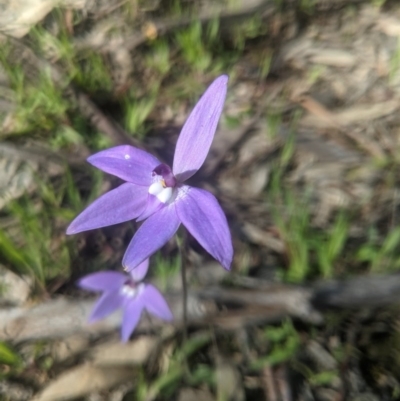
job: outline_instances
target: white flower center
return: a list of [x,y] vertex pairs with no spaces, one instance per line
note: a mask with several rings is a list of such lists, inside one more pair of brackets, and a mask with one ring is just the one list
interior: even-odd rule
[[138,285],[134,285],[126,284],[121,287],[120,294],[123,296],[131,298],[134,298],[143,290],[144,286],[142,283]]
[[166,187],[165,184],[164,180],[160,180],[160,181],[154,183],[150,185],[148,192],[152,195],[156,196],[160,202],[165,203],[166,203],[172,198],[173,192],[173,188],[169,187]]

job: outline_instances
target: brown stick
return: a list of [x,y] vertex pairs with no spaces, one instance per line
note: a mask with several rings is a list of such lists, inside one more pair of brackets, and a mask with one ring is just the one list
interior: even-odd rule
[[[384,276],[361,276],[343,282],[333,281],[311,288],[285,285],[257,280],[257,285],[252,287],[247,280],[245,284],[246,289],[227,289],[220,287],[209,288],[188,296],[187,310],[188,324],[204,326],[211,324],[224,329],[234,329],[248,325],[280,321],[285,316],[293,316],[313,324],[322,323],[322,317],[315,308],[321,309],[344,308],[358,309],[368,307],[372,308],[392,305],[400,303],[400,275],[395,274]],[[61,297],[32,307],[20,307],[0,309],[0,339],[17,342],[47,338],[62,338],[75,333],[99,334],[112,331],[121,324],[120,314],[114,314],[100,322],[89,326],[86,321],[94,301]],[[183,311],[181,293],[165,295],[175,318],[175,324],[182,325]],[[143,319],[138,330],[148,329],[164,323],[153,319],[149,321]],[[223,305],[222,311],[219,311],[217,305]]]

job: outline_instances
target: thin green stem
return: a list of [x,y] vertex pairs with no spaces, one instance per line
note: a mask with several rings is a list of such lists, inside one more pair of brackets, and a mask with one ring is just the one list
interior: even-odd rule
[[188,298],[187,283],[186,267],[185,260],[185,234],[183,234],[182,238],[177,237],[178,248],[180,253],[181,267],[182,292],[182,296],[183,306],[182,310],[183,312],[182,316],[183,326],[183,343],[186,343],[188,338],[188,331],[187,320],[188,322],[187,315],[188,315],[187,310],[187,302]]
[[[177,241],[178,247],[180,254],[181,270],[182,290],[182,321],[183,325],[182,340],[182,345],[185,346],[188,342],[188,313],[187,306],[188,302],[187,279],[185,251],[186,241],[186,234],[183,230],[182,237],[177,237]],[[186,378],[190,378],[190,371],[187,356],[185,356],[183,361],[183,365]]]

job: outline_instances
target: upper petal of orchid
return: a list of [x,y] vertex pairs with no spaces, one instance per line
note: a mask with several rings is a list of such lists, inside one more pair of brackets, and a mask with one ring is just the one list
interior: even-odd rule
[[105,291],[116,290],[122,287],[123,284],[130,278],[125,274],[113,271],[104,271],[87,275],[82,278],[77,282],[78,286],[84,289],[91,291]]
[[104,318],[115,311],[117,309],[123,306],[125,301],[124,297],[120,294],[118,290],[114,290],[110,291],[104,292],[95,305],[90,316],[89,321],[91,323]]
[[152,172],[156,166],[160,165],[160,161],[150,154],[140,149],[127,145],[123,145],[101,151],[89,157],[87,161],[96,167],[103,171],[116,176],[128,182],[131,182],[138,185],[149,186],[152,182]]
[[133,281],[138,282],[142,281],[145,276],[146,276],[149,266],[149,259],[147,259],[141,263],[136,267],[132,270],[130,272],[130,276],[132,277]]
[[209,151],[223,107],[226,95],[227,89],[228,76],[222,75],[213,81],[196,105],[190,114],[183,127],[177,142],[174,158],[173,167],[173,172],[177,179],[182,182],[192,176],[202,165]]
[[143,223],[134,236],[129,245],[123,259],[122,263],[126,270],[130,271],[133,269],[159,249],[174,235],[179,227],[180,222],[175,209],[174,203],[166,206],[152,215]]
[[121,338],[123,342],[127,342],[132,333],[136,327],[138,323],[142,313],[143,309],[143,305],[140,298],[134,298],[127,303],[124,309],[123,320],[121,330]]
[[150,284],[147,284],[141,295],[141,301],[146,309],[150,314],[154,315],[160,319],[169,321],[173,319],[172,313],[165,299],[157,288]]
[[178,196],[175,203],[178,215],[182,223],[200,244],[216,259],[221,263],[224,268],[229,270],[233,259],[233,250],[231,237],[226,217],[217,200],[210,192],[201,189],[185,186],[178,190],[183,194]]
[[75,234],[84,231],[103,227],[131,220],[139,216],[144,211],[148,195],[148,191],[146,187],[140,186],[130,183],[125,183],[117,188],[108,192],[100,197],[95,201],[74,219],[67,229],[67,234]]

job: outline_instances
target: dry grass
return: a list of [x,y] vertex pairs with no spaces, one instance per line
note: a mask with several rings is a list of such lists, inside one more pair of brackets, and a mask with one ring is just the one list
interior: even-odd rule
[[[6,268],[31,277],[36,307],[30,310],[16,299],[0,298],[10,309],[1,308],[0,339],[8,341],[0,344],[0,395],[6,400],[30,399],[47,400],[67,399],[210,400],[392,400],[400,397],[397,271],[400,265],[399,182],[397,177],[400,149],[400,8],[394,1],[379,5],[369,1],[258,1],[248,2],[146,2],[72,1],[58,9],[23,5],[29,19],[16,11],[23,2],[0,6],[2,31],[0,54],[0,165],[6,174],[0,175],[0,261]],[[114,336],[116,318],[90,330],[83,323],[89,303],[72,285],[80,275],[103,268],[117,268],[134,227],[129,224],[89,233],[67,242],[64,233],[67,223],[92,199],[119,183],[94,173],[83,162],[88,153],[124,142],[145,148],[168,162],[179,130],[199,94],[214,77],[224,71],[230,75],[228,96],[221,124],[207,162],[192,182],[215,193],[229,217],[235,248],[234,275],[225,275],[190,239],[187,251],[191,299],[189,339],[182,344],[180,285],[176,276],[177,246],[173,240],[153,262],[153,279],[164,286],[176,310],[177,322],[173,328],[145,322],[140,335],[126,346],[126,355],[133,355],[138,344],[147,345],[141,359],[125,358]],[[45,308],[55,307],[57,316],[67,313],[73,324],[57,323]],[[369,274],[367,279],[317,285],[319,279],[342,279]],[[120,354],[119,360],[98,357],[104,352]]]

